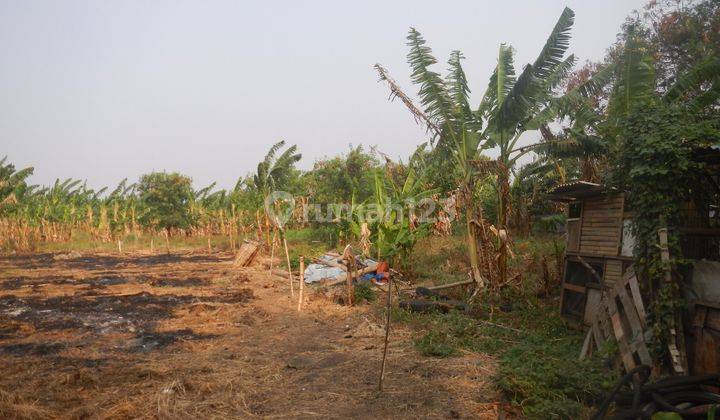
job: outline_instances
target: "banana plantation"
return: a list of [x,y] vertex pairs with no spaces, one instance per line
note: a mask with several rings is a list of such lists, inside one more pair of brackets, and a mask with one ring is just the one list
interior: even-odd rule
[[506,42],[495,47],[489,79],[478,78],[466,62],[481,49],[436,51],[418,28],[407,30],[405,67],[370,67],[391,107],[426,134],[403,158],[390,157],[384,145],[351,145],[309,164],[291,135],[272,143],[256,168],[243,168],[231,189],[195,184],[189,175],[169,171],[130,175],[116,186],[92,189],[84,179],[58,179],[50,185],[35,185],[33,167],[16,167],[11,153],[0,161],[0,359],[7,370],[0,380],[0,417],[9,418],[361,417],[366,418],[713,418],[720,400],[720,48],[720,4],[717,0],[651,2],[625,20],[603,58],[583,62],[573,52],[574,10],[563,8],[550,29],[534,28],[545,42],[538,51],[521,51]]

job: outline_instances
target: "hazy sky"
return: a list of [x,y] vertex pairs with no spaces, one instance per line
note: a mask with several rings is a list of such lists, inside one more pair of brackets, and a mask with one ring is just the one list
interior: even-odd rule
[[444,68],[450,50],[461,49],[467,58],[464,63],[475,107],[495,64],[498,44],[505,42],[515,46],[517,68],[534,59],[565,4],[577,12],[570,51],[582,59],[601,59],[628,14],[643,5],[644,0],[562,1],[284,1],[63,1],[1,0],[0,13],[0,157],[7,155],[17,167],[35,166],[32,182],[46,184],[65,177],[85,179],[93,187],[115,184],[127,176],[133,182],[143,173],[155,170],[179,171],[192,177],[197,188],[216,180],[223,187],[231,187],[239,176],[252,172],[271,144],[282,138],[298,145],[303,155],[301,167],[310,168],[316,159],[347,151],[350,144],[376,145],[391,156],[406,158],[425,138],[423,129],[417,126],[400,102],[387,102],[388,88],[379,82],[371,65],[380,61],[409,93],[417,91],[409,82],[405,38],[408,28],[413,25],[424,35]]

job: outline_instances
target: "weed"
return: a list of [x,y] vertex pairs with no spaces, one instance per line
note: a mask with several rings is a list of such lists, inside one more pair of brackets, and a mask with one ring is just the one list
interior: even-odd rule
[[422,354],[426,356],[447,357],[453,355],[457,352],[457,346],[453,337],[439,330],[431,330],[413,342],[417,350]]
[[367,282],[362,282],[354,286],[354,299],[356,303],[368,302],[372,302],[376,300],[376,296],[372,286]]

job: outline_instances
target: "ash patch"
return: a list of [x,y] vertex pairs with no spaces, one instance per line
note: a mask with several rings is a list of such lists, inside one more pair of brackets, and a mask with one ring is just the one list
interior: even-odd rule
[[210,262],[220,262],[224,259],[213,255],[194,255],[172,254],[159,254],[157,255],[135,257],[126,257],[107,255],[96,255],[86,256],[65,260],[64,264],[70,267],[75,267],[88,270],[113,269],[131,265],[148,266],[162,264],[173,264],[185,262],[189,263]]
[[209,339],[219,337],[215,334],[199,334],[188,328],[178,330],[162,332],[150,331],[137,334],[136,338],[128,341],[125,346],[129,351],[140,352],[147,352],[162,348],[179,341],[187,341]]
[[85,282],[93,287],[99,288],[103,288],[107,286],[117,285],[124,284],[128,283],[128,280],[122,277],[118,276],[110,276],[108,277],[101,277],[93,279],[89,281]]
[[20,324],[16,323],[12,323],[8,324],[0,324],[0,339],[8,339],[16,336],[20,328]]
[[0,263],[9,264],[15,267],[27,269],[46,267],[53,264],[54,260],[53,258],[55,254],[51,253],[43,253],[41,254],[8,255],[0,257]]
[[71,284],[77,284],[76,280],[72,277],[64,276],[48,276],[40,278],[25,277],[21,276],[14,278],[5,280],[0,285],[0,289],[5,290],[17,290],[25,286],[29,286],[33,288],[48,284],[60,285]]
[[180,307],[203,302],[245,303],[254,297],[251,289],[228,290],[217,296],[200,299],[192,295],[156,295],[145,292],[129,295],[97,295],[91,294],[42,298],[36,296],[19,298],[13,295],[0,296],[0,315],[15,321],[31,324],[36,330],[45,331],[64,329],[84,329],[100,334],[116,332],[127,332],[134,333],[138,331],[151,330],[155,322],[173,317],[174,311]]
[[150,285],[157,287],[192,287],[206,285],[206,282],[198,278],[176,279],[171,279],[165,278],[163,279],[154,279],[150,281]]
[[22,287],[24,284],[23,278],[17,278],[13,279],[9,279],[2,282],[2,286],[0,286],[3,290],[16,290]]
[[195,301],[196,297],[188,295],[155,295],[143,292],[132,295],[108,296],[62,296],[46,298],[30,297],[19,298],[12,295],[0,297],[0,312],[14,320],[29,323],[39,330],[74,329],[79,328],[88,329],[101,334],[112,332],[135,331],[144,325],[150,324],[158,320],[171,317],[176,307]]
[[9,344],[0,346],[0,354],[9,354],[15,356],[25,356],[30,355],[41,356],[55,354],[64,348],[63,345],[56,343],[19,343],[17,344]]

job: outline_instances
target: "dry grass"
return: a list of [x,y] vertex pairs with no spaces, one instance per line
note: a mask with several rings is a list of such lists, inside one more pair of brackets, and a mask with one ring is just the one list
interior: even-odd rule
[[319,297],[310,300],[300,315],[289,295],[287,279],[269,275],[261,257],[253,267],[233,269],[232,254],[175,254],[168,256],[144,253],[131,255],[93,254],[64,260],[48,255],[0,257],[0,360],[7,368],[0,380],[2,417],[17,418],[53,417],[72,418],[142,418],[363,417],[386,417],[405,418],[454,416],[496,418],[498,397],[487,380],[495,366],[492,358],[472,353],[453,359],[433,359],[420,356],[411,345],[412,332],[399,326],[392,332],[384,394],[376,391],[382,335],[359,332],[359,327],[383,323],[367,306],[348,308]]

